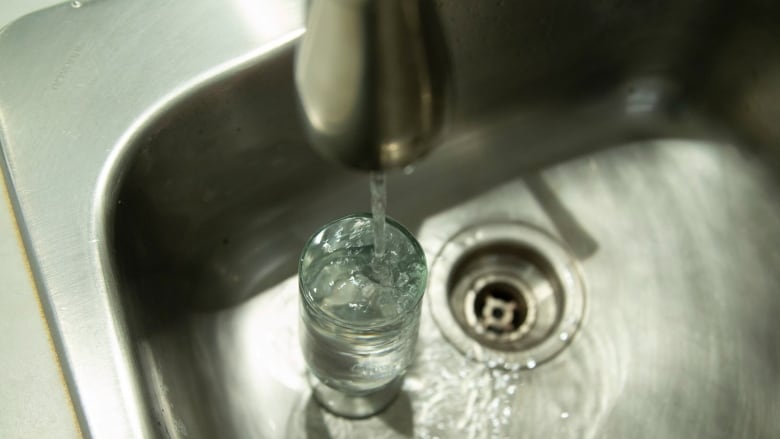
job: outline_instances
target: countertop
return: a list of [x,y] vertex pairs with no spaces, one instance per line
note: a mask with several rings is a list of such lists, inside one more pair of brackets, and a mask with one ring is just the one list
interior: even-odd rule
[[[0,437],[5,439],[24,438],[80,438],[81,434],[49,331],[35,287],[13,213],[4,178],[0,178],[0,293],[0,367],[3,384],[0,388]],[[3,0],[0,4],[0,28],[21,16],[39,9],[62,2],[55,0]]]

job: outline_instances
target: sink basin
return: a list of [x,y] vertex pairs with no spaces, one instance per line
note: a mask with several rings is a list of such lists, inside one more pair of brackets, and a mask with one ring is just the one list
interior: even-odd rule
[[[780,271],[780,133],[775,122],[780,111],[780,8],[762,3],[657,2],[639,7],[617,3],[483,2],[469,6],[450,1],[439,4],[451,47],[457,101],[450,110],[449,128],[432,154],[414,167],[389,175],[389,214],[416,234],[431,264],[449,239],[465,228],[497,221],[517,222],[542,231],[561,243],[577,261],[586,286],[584,319],[566,348],[547,362],[516,368],[491,367],[463,356],[440,332],[425,301],[416,358],[397,400],[382,414],[360,421],[342,419],[320,408],[311,397],[298,341],[297,260],[307,238],[322,224],[348,213],[368,210],[368,176],[341,170],[319,158],[307,145],[296,108],[292,72],[294,44],[301,33],[298,1],[252,2],[82,2],[80,9],[64,5],[30,16],[0,32],[0,57],[15,52],[18,62],[0,66],[0,78],[21,78],[44,58],[55,64],[51,72],[36,72],[27,82],[0,81],[0,128],[4,165],[35,272],[85,431],[95,437],[277,438],[300,437],[657,437],[768,438],[780,436]],[[53,29],[62,37],[57,41],[35,41],[36,29]],[[122,17],[120,26],[108,25],[106,17]],[[17,49],[35,43],[35,53]]]

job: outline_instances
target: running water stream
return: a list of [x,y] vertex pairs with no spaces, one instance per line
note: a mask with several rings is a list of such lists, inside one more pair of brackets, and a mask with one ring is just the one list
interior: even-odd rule
[[385,172],[371,172],[370,179],[371,207],[372,211],[374,246],[374,260],[378,261],[382,259],[384,255],[386,246],[385,237],[386,195]]

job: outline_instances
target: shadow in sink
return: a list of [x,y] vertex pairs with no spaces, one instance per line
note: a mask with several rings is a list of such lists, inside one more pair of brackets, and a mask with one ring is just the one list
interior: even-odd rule
[[323,439],[343,437],[370,437],[383,430],[387,431],[389,436],[406,438],[415,437],[414,431],[413,410],[409,395],[402,391],[397,398],[386,410],[374,417],[361,420],[347,420],[327,412],[313,398],[306,396],[302,408],[295,410],[287,426],[287,437],[291,439]]
[[[368,209],[368,178],[325,164],[307,147],[295,104],[290,46],[188,93],[135,134],[120,165],[109,218],[111,259],[139,368],[144,376],[149,416],[158,422],[160,437],[348,437],[362,432],[379,437],[509,435],[520,431],[532,437],[626,437],[639,432],[648,437],[776,437],[780,429],[780,394],[778,340],[780,241],[780,163],[744,154],[723,139],[747,139],[763,157],[777,157],[779,133],[774,122],[778,80],[765,77],[778,58],[776,28],[744,30],[738,22],[713,53],[701,54],[712,74],[694,84],[683,58],[664,59],[666,45],[689,34],[679,26],[698,16],[691,10],[658,29],[673,30],[659,43],[655,26],[637,26],[633,47],[647,41],[654,57],[594,50],[601,65],[579,78],[575,64],[587,58],[557,60],[546,52],[544,33],[535,34],[519,49],[504,17],[497,26],[473,27],[486,17],[453,7],[446,23],[497,44],[453,47],[459,98],[450,131],[436,150],[413,170],[389,177],[389,213],[417,234],[430,261],[449,237],[468,225],[495,219],[525,221],[562,239],[582,262],[589,284],[587,317],[577,339],[559,357],[529,372],[497,372],[465,359],[443,339],[424,308],[418,355],[401,396],[387,412],[369,420],[349,422],[322,411],[309,397],[297,335],[297,259],[307,237],[321,225],[344,214]],[[541,26],[548,34],[572,22],[593,27],[602,14],[610,26],[647,19],[624,20],[582,4],[591,20],[584,24],[571,11],[558,23],[545,5],[538,13],[553,21]],[[571,91],[609,66],[617,68],[585,93]],[[774,54],[735,62],[752,41]],[[579,36],[565,39],[563,53],[587,52]],[[710,26],[723,22],[722,7],[714,7],[700,19]],[[604,43],[608,35],[584,28],[582,39]],[[758,79],[748,74],[752,64],[762,63]],[[658,138],[696,139],[700,141],[647,141]],[[535,64],[518,58],[517,53],[545,62]],[[740,20],[754,22],[750,7]],[[705,46],[697,39],[687,50]],[[664,21],[658,10],[651,23]],[[735,80],[726,94],[718,91]]]

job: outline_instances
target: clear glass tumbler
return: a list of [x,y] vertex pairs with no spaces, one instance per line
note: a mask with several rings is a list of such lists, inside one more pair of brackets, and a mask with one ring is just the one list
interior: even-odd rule
[[311,237],[303,250],[299,267],[301,345],[308,368],[314,396],[320,404],[336,414],[355,418],[371,416],[389,405],[400,390],[404,375],[413,358],[418,333],[422,298],[426,286],[427,270],[425,256],[418,242],[403,226],[388,217],[385,229],[386,250],[381,258],[374,258],[373,224],[371,214],[356,214],[339,219],[324,226]]

